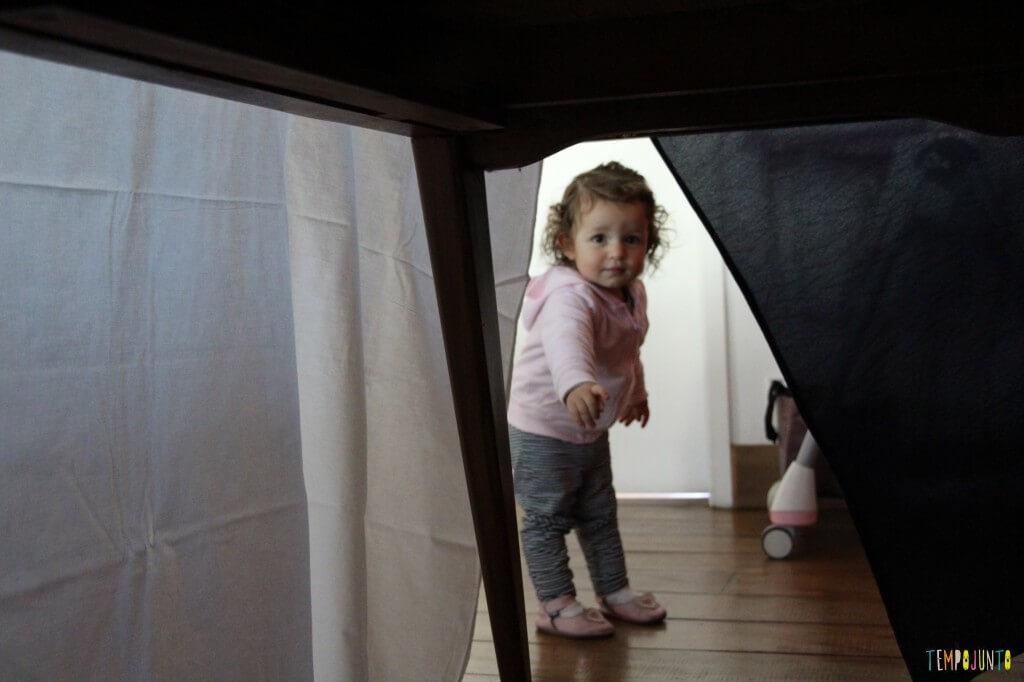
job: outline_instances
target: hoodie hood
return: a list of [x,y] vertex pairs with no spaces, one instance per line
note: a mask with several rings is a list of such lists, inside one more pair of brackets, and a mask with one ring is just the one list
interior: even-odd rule
[[[561,265],[555,265],[548,269],[544,274],[530,280],[525,291],[521,313],[521,318],[526,329],[531,330],[546,302],[553,292],[565,288],[589,289],[612,306],[624,306],[622,301],[600,287],[590,283],[572,267]],[[638,280],[628,286],[636,299],[638,287],[642,286]]]
[[543,275],[531,279],[526,288],[522,307],[521,318],[527,331],[532,329],[549,296],[555,291],[567,287],[590,286],[574,268],[556,265],[551,267]]

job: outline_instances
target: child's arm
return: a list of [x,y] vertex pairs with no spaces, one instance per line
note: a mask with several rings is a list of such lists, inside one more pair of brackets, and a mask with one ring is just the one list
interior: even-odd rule
[[630,405],[625,414],[619,421],[628,427],[633,421],[640,421],[643,429],[646,425],[650,416],[644,379],[644,372],[642,363],[638,357],[635,363],[635,371],[636,382],[630,400]]
[[639,421],[643,429],[646,425],[650,416],[648,404],[646,400],[640,403],[632,405],[627,412],[619,421],[628,427],[633,421]]
[[646,391],[645,382],[644,369],[641,361],[638,355],[634,365],[634,373],[636,380],[630,401],[630,405],[646,402],[648,395]]
[[[634,421],[640,421],[641,428],[645,427],[649,419],[648,395],[646,390],[643,364],[638,353],[634,366],[634,374],[635,380],[634,387],[629,400],[629,406],[620,421],[627,426]],[[638,311],[644,322],[644,336],[646,336],[647,318],[646,319],[647,300],[646,289],[642,281],[638,280],[636,284],[636,303]]]
[[566,399],[566,405],[578,426],[594,428],[604,408],[604,401],[609,400],[609,393],[604,387],[595,382],[586,382],[571,390]]
[[592,311],[584,298],[570,289],[564,289],[552,293],[541,310],[536,322],[556,393],[566,404],[570,393],[583,384],[597,382],[593,344]]

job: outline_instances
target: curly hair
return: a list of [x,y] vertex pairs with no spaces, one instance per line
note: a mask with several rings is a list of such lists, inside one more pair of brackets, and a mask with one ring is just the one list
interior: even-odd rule
[[646,258],[652,269],[656,269],[668,245],[665,239],[667,213],[663,207],[656,203],[652,192],[641,174],[617,162],[613,161],[598,166],[575,177],[565,190],[561,201],[550,207],[542,244],[542,252],[553,259],[555,265],[572,265],[571,261],[564,255],[559,246],[562,235],[571,236],[573,227],[596,200],[601,199],[621,203],[640,202],[645,208],[648,220],[648,234]]

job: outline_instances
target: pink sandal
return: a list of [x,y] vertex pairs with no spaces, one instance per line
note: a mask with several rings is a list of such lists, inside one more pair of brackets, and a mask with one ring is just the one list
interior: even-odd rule
[[603,597],[598,597],[598,605],[602,613],[606,616],[627,622],[642,625],[652,625],[662,622],[667,616],[667,610],[657,602],[652,593],[648,592],[637,596],[629,602],[616,605],[608,604]]
[[609,637],[614,634],[614,627],[609,621],[605,619],[597,609],[585,608],[582,612],[572,616],[563,616],[562,612],[568,609],[576,603],[575,599],[571,597],[561,597],[542,604],[535,622],[536,628],[542,632],[553,635],[576,639],[592,639]]

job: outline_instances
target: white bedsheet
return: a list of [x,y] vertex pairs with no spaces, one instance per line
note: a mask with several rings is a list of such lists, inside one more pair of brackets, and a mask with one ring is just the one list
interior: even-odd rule
[[[0,680],[128,680],[456,680],[462,675],[470,643],[480,577],[409,139],[310,119],[0,52]],[[539,167],[487,175],[505,370],[528,261]]]

